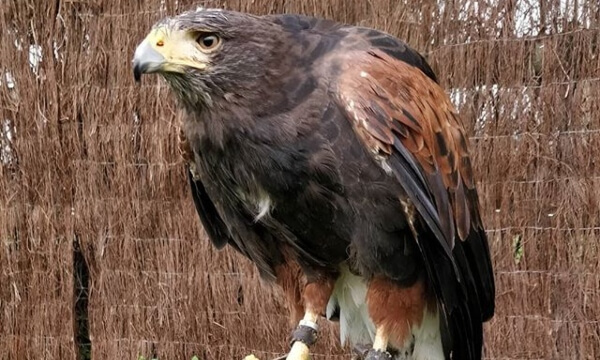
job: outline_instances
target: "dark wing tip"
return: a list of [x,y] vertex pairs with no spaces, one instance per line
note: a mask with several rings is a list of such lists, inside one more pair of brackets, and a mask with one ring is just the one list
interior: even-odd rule
[[188,175],[193,201],[204,229],[214,246],[219,250],[229,243],[234,243],[230,238],[227,228],[210,199],[202,183],[195,180],[190,170],[186,166],[186,171]]

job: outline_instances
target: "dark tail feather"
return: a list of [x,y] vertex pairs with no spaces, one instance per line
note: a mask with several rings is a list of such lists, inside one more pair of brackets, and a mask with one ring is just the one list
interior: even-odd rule
[[438,242],[430,241],[424,236],[418,243],[424,257],[431,285],[437,296],[439,309],[441,317],[442,341],[446,358],[466,360],[481,360],[482,356],[483,332],[483,321],[481,307],[478,292],[478,283],[473,274],[468,257],[463,248],[463,242],[457,241],[453,251],[452,258],[448,258]]

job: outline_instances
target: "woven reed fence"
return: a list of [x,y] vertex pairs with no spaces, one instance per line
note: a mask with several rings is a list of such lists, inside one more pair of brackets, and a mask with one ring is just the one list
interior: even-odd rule
[[[195,213],[175,147],[178,112],[164,82],[149,76],[140,87],[133,83],[130,62],[134,48],[155,20],[197,6],[190,1],[0,0],[0,359],[89,359],[132,359],[157,357],[163,359],[235,359],[252,352],[265,359],[285,351],[288,329],[284,306],[271,288],[260,283],[251,265],[231,251],[216,252],[209,245]],[[573,0],[453,0],[355,0],[239,0],[213,1],[212,5],[259,13],[289,12],[311,14],[383,29],[401,37],[427,56],[461,113],[471,136],[485,223],[488,228],[498,284],[496,317],[486,326],[486,359],[600,359],[600,6],[597,1]],[[315,359],[347,359],[348,350],[337,346],[335,326],[329,326],[316,350]]]

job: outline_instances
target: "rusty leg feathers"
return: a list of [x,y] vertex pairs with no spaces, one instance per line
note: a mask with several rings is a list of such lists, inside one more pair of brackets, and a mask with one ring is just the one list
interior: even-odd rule
[[387,351],[391,348],[401,350],[410,347],[413,340],[412,328],[420,326],[423,319],[423,315],[427,300],[424,282],[418,281],[410,287],[402,287],[383,277],[375,277],[370,281],[367,296],[367,302],[370,315],[377,329],[372,349],[367,355],[366,360],[375,360],[392,359],[392,355]]
[[318,333],[318,318],[325,313],[328,302],[333,290],[335,280],[327,276],[316,281],[309,282],[304,289],[303,297],[306,311],[303,318],[299,323],[297,328],[292,334],[292,347],[286,359],[289,360],[306,360],[310,359],[310,354],[309,347],[316,342]]

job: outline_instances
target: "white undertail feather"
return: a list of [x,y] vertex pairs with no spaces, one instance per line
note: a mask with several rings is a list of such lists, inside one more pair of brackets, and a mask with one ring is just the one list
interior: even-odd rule
[[433,312],[428,311],[429,309],[425,308],[424,313],[423,320],[420,327],[413,328],[413,334],[415,338],[415,344],[413,354],[413,360],[444,360],[444,356],[440,328],[439,312],[435,309],[432,308]]
[[[345,263],[340,269],[340,274],[327,307],[327,317],[331,318],[336,308],[339,308],[340,340],[343,346],[348,342],[352,345],[372,344],[375,338],[376,329],[368,314],[368,308],[366,303],[367,283],[362,277],[352,274]],[[398,349],[403,360],[444,360],[440,329],[440,321],[437,309],[430,309],[424,308],[423,320],[420,325],[412,327],[412,337],[408,339],[403,349]]]
[[331,317],[336,307],[339,307],[340,339],[343,345],[348,341],[352,344],[369,344],[373,342],[375,335],[375,327],[368,314],[368,310],[366,302],[367,286],[365,281],[362,277],[352,274],[346,265],[342,265],[340,275],[336,283],[327,308],[327,318]]

